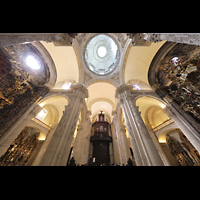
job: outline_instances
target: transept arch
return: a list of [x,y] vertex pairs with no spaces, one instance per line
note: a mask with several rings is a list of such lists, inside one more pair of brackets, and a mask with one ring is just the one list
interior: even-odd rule
[[90,109],[92,113],[92,117],[94,116],[103,109],[102,111],[103,111],[108,114],[111,119],[112,119],[112,112],[115,108],[116,103],[115,92],[116,87],[112,84],[104,81],[105,82],[96,82],[88,86],[88,93],[89,95],[87,99],[87,105],[89,109]]

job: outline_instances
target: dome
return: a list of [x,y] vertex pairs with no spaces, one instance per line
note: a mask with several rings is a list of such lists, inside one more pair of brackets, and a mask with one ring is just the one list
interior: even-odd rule
[[86,47],[85,54],[85,58],[87,66],[89,69],[89,70],[98,75],[106,75],[110,73],[115,69],[118,59],[118,49],[117,45],[114,40],[110,37],[106,35],[102,34],[101,34],[92,38],[88,43]]

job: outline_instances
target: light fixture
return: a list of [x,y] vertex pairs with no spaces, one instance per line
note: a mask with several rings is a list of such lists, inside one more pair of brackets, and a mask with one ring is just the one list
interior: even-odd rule
[[27,56],[25,62],[26,60],[26,65],[35,70],[37,70],[41,68],[41,64],[36,57],[32,55],[29,55]]

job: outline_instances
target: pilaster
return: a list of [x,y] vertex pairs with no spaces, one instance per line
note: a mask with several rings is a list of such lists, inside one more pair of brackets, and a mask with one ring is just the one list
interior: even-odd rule
[[[116,157],[115,162],[117,165],[119,161],[117,160],[120,158],[120,162],[121,166],[122,164],[126,165],[129,158],[131,158],[130,151],[127,139],[126,134],[125,126],[122,124],[121,117],[119,109],[121,107],[119,107],[116,109],[117,110],[112,112],[113,118],[113,124],[115,128],[115,134],[113,138],[114,150],[115,150],[114,155],[119,155],[119,157],[118,159]],[[118,152],[115,151],[117,151],[116,146],[116,141],[118,144]],[[114,140],[116,139],[117,141]]]

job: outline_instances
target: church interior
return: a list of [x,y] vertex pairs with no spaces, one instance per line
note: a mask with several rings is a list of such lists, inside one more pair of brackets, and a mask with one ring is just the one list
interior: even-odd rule
[[0,33],[0,166],[200,166],[200,161],[200,38],[198,33],[67,33]]

